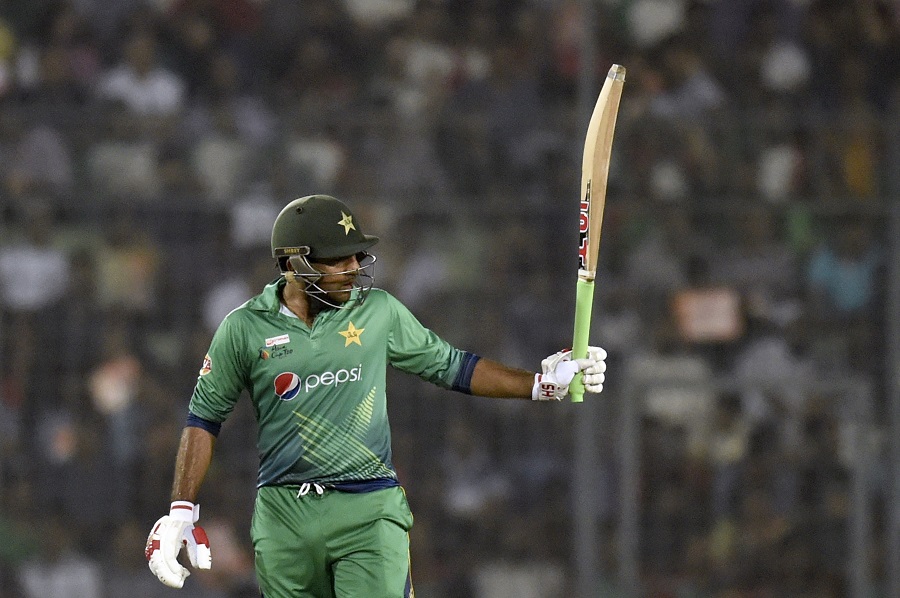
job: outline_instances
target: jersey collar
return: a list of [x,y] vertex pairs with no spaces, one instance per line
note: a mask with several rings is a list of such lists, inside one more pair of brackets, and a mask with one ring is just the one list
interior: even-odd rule
[[281,304],[279,298],[281,291],[287,282],[283,276],[279,278],[266,285],[261,293],[250,300],[247,305],[248,308],[258,311],[271,312],[278,312]]

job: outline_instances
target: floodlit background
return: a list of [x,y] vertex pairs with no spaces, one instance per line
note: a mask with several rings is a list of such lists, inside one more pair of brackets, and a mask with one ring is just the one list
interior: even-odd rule
[[538,405],[464,397],[391,371],[389,397],[397,469],[413,507],[412,572],[418,595],[427,598],[685,597],[900,597],[900,8],[888,0],[0,0],[0,596],[7,598],[241,598],[257,596],[248,534],[257,464],[253,415],[245,400],[224,427],[200,501],[215,560],[212,572],[192,575],[181,592],[164,588],[147,570],[142,547],[153,522],[167,511],[174,456],[190,393],[213,330],[223,316],[276,276],[267,240],[277,210],[295,197],[324,191],[349,202],[366,232],[379,235],[377,284],[400,297],[424,323],[461,348],[536,370],[542,357],[571,344],[581,150],[590,110],[611,63],[628,67],[613,153],[592,338],[611,352],[607,390],[582,404]]

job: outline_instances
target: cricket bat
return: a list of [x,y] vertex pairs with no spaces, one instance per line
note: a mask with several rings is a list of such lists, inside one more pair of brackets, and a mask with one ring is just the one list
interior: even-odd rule
[[[614,64],[609,70],[594,108],[587,130],[583,154],[580,205],[579,212],[578,267],[576,289],[576,298],[572,352],[573,359],[587,357],[596,272],[599,258],[599,247],[602,222],[606,198],[607,182],[614,132],[626,71],[625,67]],[[582,376],[579,372],[570,384],[569,393],[572,402],[582,402],[584,393]]]

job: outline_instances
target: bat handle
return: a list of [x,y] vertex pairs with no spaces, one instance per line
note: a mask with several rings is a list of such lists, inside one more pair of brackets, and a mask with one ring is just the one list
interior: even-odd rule
[[[587,358],[594,290],[594,280],[589,281],[579,278],[576,287],[576,298],[572,352],[573,359]],[[570,400],[575,403],[583,402],[584,388],[582,380],[582,374],[579,372],[572,381],[569,387]]]

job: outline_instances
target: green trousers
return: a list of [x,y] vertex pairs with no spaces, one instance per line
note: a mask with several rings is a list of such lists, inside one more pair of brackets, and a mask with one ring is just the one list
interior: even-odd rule
[[409,569],[409,531],[413,519],[403,489],[396,487],[361,494],[327,490],[322,494],[311,492],[299,497],[297,487],[263,487],[258,490],[251,529],[257,578],[264,598],[409,598],[413,597]]

